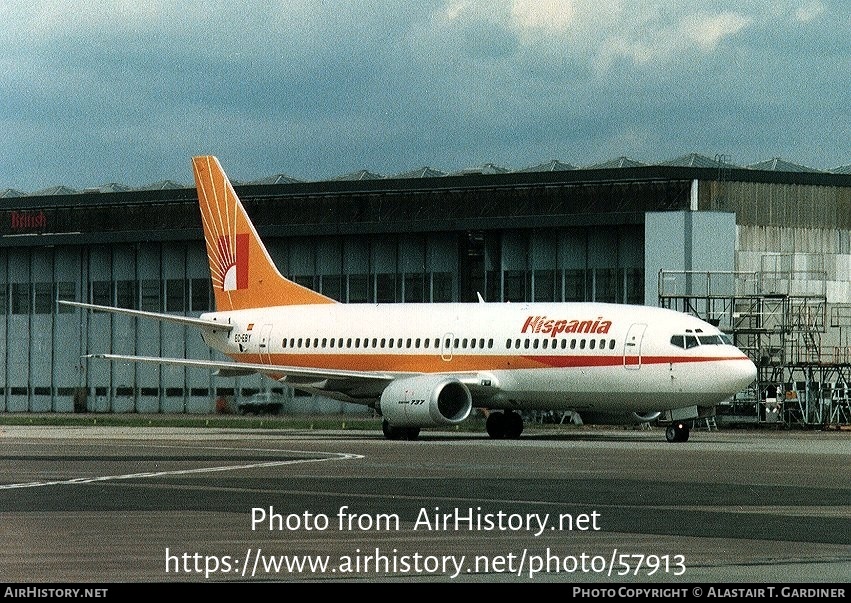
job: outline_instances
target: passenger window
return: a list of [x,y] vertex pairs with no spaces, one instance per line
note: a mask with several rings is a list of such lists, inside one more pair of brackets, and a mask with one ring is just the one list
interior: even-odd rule
[[589,349],[595,349],[596,341],[596,340],[591,339],[589,343]]
[[525,349],[529,349],[530,345],[530,341],[531,340],[528,339],[524,340],[524,347]]
[[583,339],[579,341],[579,345],[580,349],[585,349],[585,347],[586,341]]
[[610,350],[614,350],[616,345],[615,339],[611,339],[609,343],[609,348]]
[[572,339],[570,343],[570,349],[575,349],[576,347],[576,339]]

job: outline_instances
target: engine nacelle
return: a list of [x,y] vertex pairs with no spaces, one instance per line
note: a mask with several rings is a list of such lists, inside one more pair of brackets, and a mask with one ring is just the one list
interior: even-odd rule
[[385,389],[380,398],[380,412],[393,427],[428,427],[457,424],[468,418],[472,408],[472,397],[467,387],[455,378],[441,375],[421,375],[395,380]]
[[608,425],[637,425],[654,421],[662,414],[658,411],[644,413],[632,412],[616,414],[597,412],[583,412],[579,413],[583,423],[589,424]]

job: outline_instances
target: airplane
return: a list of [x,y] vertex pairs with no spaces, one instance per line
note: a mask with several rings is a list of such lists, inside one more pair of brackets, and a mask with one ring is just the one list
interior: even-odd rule
[[[198,318],[76,302],[64,302],[82,308],[177,323],[199,329],[205,344],[231,358],[231,362],[91,353],[90,358],[203,368],[225,378],[259,373],[304,392],[371,407],[381,415],[383,435],[389,440],[415,440],[423,428],[458,425],[466,420],[475,407],[487,415],[486,432],[493,438],[518,438],[524,429],[521,411],[572,411],[600,423],[645,423],[655,420],[662,412],[699,405],[712,406],[745,389],[756,377],[756,366],[720,329],[696,317],[665,308],[607,303],[530,303],[486,302],[470,303],[342,303],[287,279],[279,272],[215,155],[192,159],[216,308]],[[664,434],[668,442],[687,442],[690,428],[685,421],[673,421]]]

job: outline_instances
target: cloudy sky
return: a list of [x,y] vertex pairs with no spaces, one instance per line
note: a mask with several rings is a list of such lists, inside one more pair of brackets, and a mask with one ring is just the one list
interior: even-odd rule
[[30,192],[60,184],[80,189],[116,182],[136,187],[167,179],[191,184],[190,156],[216,153],[233,180],[249,181],[281,172],[303,180],[326,179],[365,168],[386,176],[427,166],[449,172],[487,163],[519,169],[554,159],[583,166],[622,156],[652,163],[695,152],[745,165],[775,157],[823,170],[851,162],[851,4],[846,0],[674,1],[634,0],[424,0],[417,2],[370,0],[270,0],[251,2],[122,0],[34,1],[2,0],[0,16],[0,187]]

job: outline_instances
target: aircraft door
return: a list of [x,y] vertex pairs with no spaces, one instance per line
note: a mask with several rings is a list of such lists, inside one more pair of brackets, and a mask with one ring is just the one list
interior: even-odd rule
[[443,337],[441,341],[441,356],[442,360],[447,361],[451,361],[452,357],[453,345],[453,333],[446,333]]
[[270,352],[271,340],[271,333],[273,326],[272,324],[264,324],[260,333],[259,347],[260,363],[265,362],[271,364]]
[[624,358],[623,356],[624,368],[632,370],[638,370],[641,365],[641,347],[643,338],[647,325],[643,323],[636,323],[631,325],[627,333],[624,343]]

